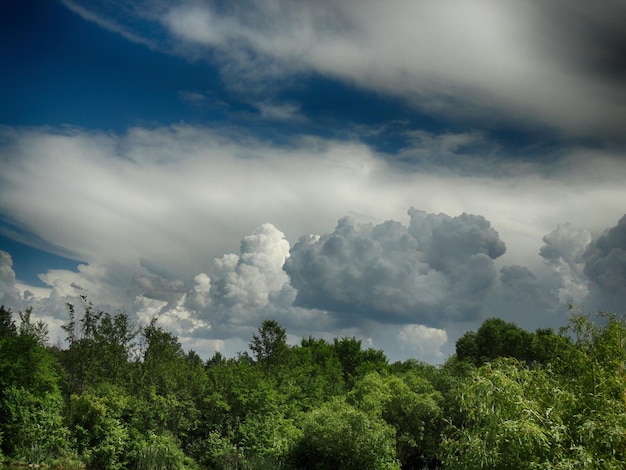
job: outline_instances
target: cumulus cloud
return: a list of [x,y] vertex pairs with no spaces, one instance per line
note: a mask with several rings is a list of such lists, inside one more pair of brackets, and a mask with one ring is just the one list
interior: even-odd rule
[[[587,239],[568,231],[578,225],[598,234],[623,214],[625,162],[609,152],[577,150],[546,169],[532,164],[520,165],[494,160],[490,172],[480,175],[398,166],[363,143],[302,136],[274,144],[234,128],[207,128],[181,125],[153,129],[135,128],[120,136],[75,129],[0,129],[0,212],[21,227],[82,262],[76,271],[52,270],[40,274],[49,289],[28,300],[57,323],[66,319],[65,301],[77,302],[81,293],[110,310],[124,309],[145,321],[156,315],[190,341],[203,337],[227,354],[242,351],[262,319],[277,318],[293,335],[333,337],[332,331],[358,334],[382,344],[380,338],[365,329],[364,319],[375,325],[388,324],[395,339],[404,324],[450,330],[455,321],[474,329],[484,314],[498,314],[515,321],[524,311],[506,305],[504,293],[535,301],[532,309],[567,296],[585,281],[578,252]],[[422,137],[414,143],[421,154],[442,151],[441,139]],[[559,220],[573,222],[545,238]],[[331,233],[326,233],[346,213],[363,223],[343,219]],[[605,256],[599,254],[584,260],[590,266]],[[21,302],[27,288],[16,282]],[[422,211],[405,212],[410,205],[420,205]],[[519,271],[502,269],[506,265],[524,266]],[[456,146],[444,148],[453,159]],[[4,271],[5,287],[14,285]],[[240,242],[253,226],[260,228]],[[563,272],[576,282],[565,284]],[[548,261],[549,274],[539,271]],[[323,234],[299,239],[303,233]]]
[[277,295],[288,281],[286,274],[282,270],[283,265],[289,254],[289,242],[284,238],[284,234],[269,223],[261,226],[251,235],[245,237],[242,241],[239,255],[231,254],[225,255],[215,261],[215,277],[208,293],[214,304],[219,307],[230,307],[239,306],[253,311],[268,306],[271,297]]
[[448,336],[445,330],[427,327],[423,325],[410,324],[402,327],[396,338],[400,343],[402,348],[411,356],[424,357],[431,357],[436,360],[440,360],[444,358],[444,354],[440,349],[448,342]]
[[619,220],[617,225],[608,230],[602,235],[592,241],[583,254],[584,264],[584,272],[599,290],[618,296],[622,301],[626,299],[626,215]]
[[16,308],[20,303],[20,293],[16,285],[16,280],[15,273],[13,270],[13,263],[11,255],[8,253],[0,250],[0,305],[4,305],[10,308]]
[[408,212],[412,220],[407,228],[395,220],[376,225],[371,224],[357,225],[349,218],[341,219],[333,232],[320,237],[310,236],[303,237],[292,247],[291,256],[285,263],[285,270],[290,277],[292,286],[297,289],[296,304],[304,307],[325,309],[340,317],[345,315],[368,318],[384,323],[408,322],[436,326],[452,321],[479,317],[482,311],[482,302],[497,276],[492,261],[504,253],[506,247],[487,220],[480,216],[465,214],[455,217],[442,214],[435,215],[412,209]]
[[[294,243],[302,233],[320,233],[345,214],[358,213],[371,220],[405,220],[406,208],[417,204],[426,211],[456,214],[464,211],[483,215],[496,224],[509,249],[503,257],[511,264],[524,264],[537,257],[543,235],[554,228],[555,220],[567,221],[600,231],[623,213],[625,162],[617,155],[579,150],[544,174],[539,167],[494,161],[490,166],[493,175],[460,175],[452,171],[423,171],[420,166],[398,168],[363,143],[301,136],[280,145],[258,140],[240,129],[199,127],[179,125],[155,129],[134,128],[121,135],[98,133],[75,129],[1,129],[0,210],[21,226],[85,264],[108,268],[110,277],[120,276],[119,284],[129,284],[135,272],[191,281],[192,273],[208,272],[214,258],[236,250],[242,233],[271,220]],[[435,139],[422,139],[418,144],[420,153],[437,152],[441,144]],[[590,155],[595,162],[592,168],[588,162]]]
[[[314,328],[323,327],[324,312],[308,312],[293,306],[295,291],[289,284],[289,280],[282,267],[289,256],[290,246],[283,233],[271,224],[265,222],[251,234],[242,239],[239,252],[226,254],[214,260],[210,275],[201,273],[194,277],[194,287],[181,294],[177,288],[168,292],[178,291],[169,302],[152,300],[146,295],[137,297],[136,306],[140,309],[138,314],[143,321],[155,317],[164,326],[184,336],[184,342],[195,344],[200,337],[213,341],[214,350],[227,351],[232,354],[246,348],[242,338],[248,338],[263,320],[270,318],[277,319],[281,324],[302,329],[303,325],[310,327],[315,316],[318,321]],[[162,280],[155,284],[162,285]]]
[[584,262],[583,255],[591,240],[591,234],[586,230],[574,230],[570,224],[562,224],[543,238],[544,244],[540,250],[540,255],[555,271],[561,280],[558,290],[558,297],[561,302],[576,304],[581,302],[588,294],[587,280],[584,271]]

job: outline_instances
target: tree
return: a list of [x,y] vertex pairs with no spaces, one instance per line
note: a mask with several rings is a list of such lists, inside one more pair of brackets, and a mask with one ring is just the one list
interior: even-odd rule
[[203,363],[194,351],[185,353],[177,337],[156,324],[155,318],[142,331],[142,340],[145,345],[142,361],[136,366],[140,375],[137,393],[144,401],[142,412],[144,430],[154,432],[160,435],[167,433],[177,436],[182,441],[187,442],[198,425],[200,417],[199,407],[205,398],[207,379]]
[[330,470],[367,470],[400,469],[400,464],[396,458],[394,435],[394,429],[379,418],[374,417],[338,399],[334,399],[307,413],[302,424],[302,437],[292,453],[292,458],[297,468],[303,469]]
[[348,403],[376,418],[382,419],[395,430],[395,440],[397,456],[403,466],[422,468],[434,463],[443,419],[442,411],[440,407],[441,397],[427,380],[412,373],[408,373],[403,376],[382,376],[374,371],[357,382],[347,398]]
[[129,460],[129,450],[135,444],[130,438],[131,434],[128,423],[123,417],[129,410],[129,397],[121,390],[113,386],[105,385],[102,390],[86,391],[79,395],[73,394],[70,400],[68,414],[68,421],[73,432],[79,454],[87,464],[87,468],[110,470],[128,468]]
[[382,372],[388,368],[388,360],[382,351],[371,348],[364,350],[362,348],[362,342],[354,337],[345,337],[340,339],[335,338],[333,344],[333,349],[343,368],[344,380],[348,389],[352,387],[358,378],[365,376],[369,372],[375,371]]
[[456,354],[459,359],[471,362],[477,367],[501,357],[511,357],[527,363],[546,363],[552,359],[559,344],[563,342],[563,338],[556,334],[550,329],[539,329],[535,333],[531,333],[515,325],[498,318],[492,318],[484,321],[477,332],[467,331],[456,343]]
[[35,465],[56,458],[69,447],[68,431],[63,424],[64,405],[59,388],[59,365],[51,349],[46,346],[48,326],[41,321],[35,322],[31,321],[32,308],[27,309],[19,314],[21,321],[18,329],[14,324],[11,311],[2,307],[0,313],[0,433],[3,437],[2,442],[3,454]]
[[11,338],[17,336],[17,329],[14,322],[12,312],[10,308],[6,308],[3,304],[0,308],[0,341],[6,338]]
[[457,398],[464,420],[449,430],[440,452],[445,468],[458,469],[500,468],[567,468],[622,469],[626,460],[626,410],[624,406],[626,383],[624,364],[626,357],[626,323],[614,316],[602,317],[602,324],[593,323],[587,316],[574,315],[563,333],[570,335],[573,341],[563,342],[556,358],[547,366],[530,366],[514,359],[499,359],[481,367],[459,387]]
[[104,382],[109,382],[124,386],[130,386],[131,370],[129,361],[136,345],[134,341],[139,330],[130,320],[127,314],[122,312],[112,315],[106,312],[95,309],[93,305],[85,296],[81,296],[84,312],[81,318],[77,318],[75,307],[68,303],[69,321],[61,327],[66,331],[69,348],[62,352],[61,356],[63,364],[68,374],[70,392],[81,393],[87,389]]
[[279,325],[275,320],[265,320],[258,330],[258,335],[254,334],[251,342],[249,346],[253,353],[256,363],[263,364],[267,371],[272,367],[285,361],[289,348],[286,341],[286,330]]

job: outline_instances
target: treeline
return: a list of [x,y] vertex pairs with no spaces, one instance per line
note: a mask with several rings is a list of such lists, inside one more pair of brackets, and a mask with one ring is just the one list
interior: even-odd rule
[[64,327],[67,343],[63,348],[47,346],[47,325],[32,320],[30,309],[20,313],[19,326],[8,309],[0,307],[0,457],[14,463],[53,465],[60,468],[135,469],[451,469],[621,469],[626,467],[626,417],[625,398],[626,324],[614,315],[601,315],[594,319],[574,313],[568,326],[558,333],[543,329],[532,333],[498,319],[486,320],[477,331],[466,333],[457,343],[456,353],[438,368],[412,359],[390,364],[382,351],[366,348],[356,338],[339,338],[331,342],[309,337],[293,348],[286,343],[286,332],[276,321],[266,320],[251,339],[249,351],[229,360],[218,353],[204,362],[194,351],[184,351],[177,338],[154,322],[140,328],[125,314],[98,311],[85,298],[80,308],[68,304],[68,320]]

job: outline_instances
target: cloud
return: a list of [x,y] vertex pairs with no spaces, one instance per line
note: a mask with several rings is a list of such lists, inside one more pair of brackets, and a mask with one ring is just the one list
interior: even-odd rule
[[[397,166],[363,143],[303,136],[285,140],[281,145],[257,139],[241,129],[200,127],[180,125],[153,129],[135,128],[120,136],[77,129],[1,129],[0,162],[0,212],[28,232],[51,246],[91,267],[91,278],[105,268],[105,277],[117,286],[128,286],[136,275],[157,275],[165,279],[182,279],[188,286],[195,274],[210,271],[213,259],[237,250],[241,235],[268,221],[281,229],[292,244],[304,233],[323,233],[345,214],[359,214],[360,219],[378,222],[388,219],[406,222],[406,207],[417,206],[430,213],[458,214],[464,212],[480,214],[493,223],[507,245],[507,252],[499,258],[503,263],[528,265],[532,270],[543,263],[538,254],[543,236],[562,220],[598,233],[623,214],[625,161],[616,153],[577,149],[546,167],[490,157],[489,171],[475,176],[454,168],[436,171],[430,166]],[[415,149],[422,154],[440,152],[441,140],[422,137]],[[97,283],[67,278],[68,283],[92,289]],[[446,151],[454,158],[454,146]],[[456,250],[453,239],[446,243]]]
[[444,353],[441,352],[441,347],[445,345],[448,340],[448,336],[445,330],[430,328],[423,325],[411,324],[402,327],[396,338],[400,342],[401,346],[410,356],[429,357],[440,360],[444,358]]
[[[354,334],[399,352],[400,345],[377,333],[382,324],[394,339],[405,324],[445,330],[452,342],[461,328],[473,328],[486,315],[496,315],[534,327],[549,321],[546,307],[583,293],[574,289],[589,282],[581,270],[580,251],[590,236],[572,229],[579,226],[597,234],[623,216],[625,162],[618,153],[580,148],[569,150],[552,164],[517,163],[490,154],[487,171],[477,175],[456,167],[437,170],[431,165],[396,165],[391,159],[359,141],[340,141],[309,136],[282,139],[280,144],[262,140],[239,128],[178,125],[153,129],[135,128],[119,135],[64,128],[0,128],[0,212],[26,233],[81,261],[76,271],[52,270],[40,274],[49,290],[31,290],[37,295],[24,300],[26,286],[5,274],[4,292],[19,292],[19,302],[29,303],[57,324],[67,319],[66,301],[77,303],[82,293],[111,312],[121,308],[145,322],[155,315],[190,343],[202,337],[229,355],[246,349],[250,336],[266,318],[275,318],[294,335],[327,337]],[[414,142],[416,153],[445,152],[453,160],[459,147],[441,142],[467,142],[467,136],[425,134]],[[583,259],[585,264],[608,263],[619,244],[612,241],[614,249]],[[594,299],[584,298],[584,307],[603,306],[600,287],[593,288]]]
[[472,0],[468,2],[443,3],[430,0],[413,1],[396,0],[391,8],[373,0],[328,1],[217,3],[184,2],[172,5],[159,19],[178,44],[179,52],[197,57],[204,55],[218,62],[227,83],[237,84],[257,82],[290,74],[312,71],[382,93],[403,97],[416,106],[449,115],[479,118],[484,121],[506,117],[585,135],[600,133],[620,137],[626,117],[624,77],[624,32],[616,18],[624,17],[626,7],[620,2],[607,0],[593,7],[579,1],[569,2]]
[[560,224],[557,229],[543,237],[544,244],[540,250],[540,254],[561,279],[561,284],[558,290],[558,297],[561,302],[576,304],[581,302],[588,294],[588,283],[584,271],[584,262],[583,255],[591,240],[591,234],[586,230],[574,230],[570,224]]
[[348,218],[341,219],[333,232],[320,237],[312,236],[303,237],[292,247],[291,256],[285,263],[285,270],[290,277],[292,286],[297,289],[296,304],[304,307],[328,310],[337,317],[365,317],[384,323],[408,322],[436,326],[444,325],[448,322],[475,318],[482,313],[482,301],[493,284],[496,276],[493,260],[504,253],[505,248],[497,233],[483,217],[465,214],[453,218],[444,214],[435,215],[412,209],[408,212],[411,218],[408,228],[393,220],[377,225],[357,225]]
[[119,21],[119,18],[132,18],[137,16],[140,12],[138,7],[134,8],[126,2],[113,1],[107,2],[97,2],[86,0],[60,0],[64,5],[72,11],[80,16],[85,20],[94,22],[104,29],[121,35],[129,41],[144,45],[153,49],[158,49],[157,42],[150,38],[146,38],[138,32],[134,33],[132,25],[126,26]]
[[592,241],[588,246],[583,255],[584,263],[584,271],[588,278],[593,281],[595,286],[604,292],[615,295],[623,300],[626,299],[626,215],[619,220],[617,225],[608,230],[602,235]]
[[20,303],[20,293],[16,286],[16,280],[15,273],[13,270],[13,263],[11,255],[8,253],[0,250],[0,305],[4,305],[9,308],[13,308]]
[[215,267],[216,277],[212,282],[211,288],[208,292],[216,305],[230,307],[237,305],[253,310],[266,307],[270,301],[270,297],[276,295],[289,280],[282,269],[285,260],[289,255],[289,244],[284,238],[284,234],[267,222],[261,226],[251,235],[244,237],[241,243],[240,255],[229,254],[215,260]]
[[165,52],[179,54],[195,60],[206,59],[217,65],[226,85],[240,93],[261,96],[293,76],[302,77],[311,72],[359,86],[364,89],[402,98],[416,107],[457,119],[469,118],[484,125],[505,122],[556,129],[574,135],[623,137],[626,118],[626,96],[624,54],[625,35],[621,20],[626,13],[623,1],[605,0],[590,5],[582,0],[535,0],[520,3],[514,0],[473,0],[462,2],[394,0],[392,7],[374,0],[240,2],[143,0],[129,4],[115,0],[64,0],[64,4],[83,18],[134,41]]
[[[137,298],[135,306],[139,311],[138,315],[144,322],[154,317],[164,326],[186,337],[184,341],[196,344],[194,338],[212,339],[220,349],[213,349],[233,353],[241,350],[243,338],[248,338],[263,320],[270,318],[275,319],[285,326],[295,328],[299,331],[311,327],[311,321],[317,320],[314,328],[324,327],[324,312],[305,311],[293,305],[295,293],[283,268],[284,262],[289,256],[290,246],[283,233],[271,224],[267,223],[261,225],[251,234],[242,238],[238,254],[229,253],[215,259],[210,276],[202,272],[194,277],[194,287],[181,294],[178,283],[168,283],[161,279],[144,279],[141,284],[151,289]],[[154,292],[163,293],[159,297],[169,301],[153,301]],[[170,288],[162,289],[163,284]]]

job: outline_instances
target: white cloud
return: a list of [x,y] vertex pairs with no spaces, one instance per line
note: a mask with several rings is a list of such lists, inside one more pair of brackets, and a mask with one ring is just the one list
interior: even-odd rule
[[16,285],[16,280],[15,273],[13,270],[13,263],[11,255],[8,253],[0,250],[0,305],[5,305],[10,308],[15,308],[15,305],[19,305],[20,293]]
[[435,215],[412,209],[408,211],[411,219],[408,228],[393,220],[376,225],[356,225],[351,219],[342,218],[332,233],[323,234],[320,238],[303,237],[291,250],[291,257],[286,261],[285,270],[290,277],[292,286],[297,290],[296,304],[308,308],[326,309],[338,317],[352,315],[354,323],[368,318],[381,323],[407,323],[418,322],[433,326],[480,317],[485,297],[497,277],[492,261],[504,253],[505,248],[497,233],[483,217],[464,214],[453,218],[444,214]]
[[[292,335],[333,337],[335,332],[352,331],[398,352],[399,346],[376,335],[376,329],[354,316],[339,316],[322,305],[293,306],[296,295],[306,295],[306,288],[328,281],[321,291],[354,304],[402,312],[412,305],[449,306],[442,318],[457,322],[454,311],[473,311],[502,316],[532,326],[546,323],[546,305],[554,300],[550,293],[579,286],[580,262],[575,253],[589,239],[555,228],[561,221],[586,229],[596,238],[624,214],[626,163],[615,154],[575,150],[550,166],[527,163],[518,166],[491,155],[491,168],[477,177],[460,169],[422,171],[420,166],[397,166],[362,143],[298,137],[279,146],[252,138],[242,130],[204,128],[181,125],[151,130],[136,128],[123,135],[48,129],[3,129],[0,147],[0,211],[23,228],[82,261],[77,271],[53,270],[40,274],[51,289],[27,300],[56,323],[66,318],[65,301],[78,302],[77,295],[86,294],[93,302],[135,313],[143,321],[162,314],[167,325],[187,338],[204,337],[232,354],[243,349],[263,319],[276,318]],[[337,219],[356,213],[362,227],[343,222],[346,260],[329,256],[322,272],[335,275],[291,284],[281,265],[301,249],[291,248],[303,234],[316,234],[303,243],[320,249],[328,244]],[[17,282],[7,260],[3,261],[3,293],[16,296],[21,309],[27,287]],[[442,151],[442,141],[425,135],[415,143],[418,152]],[[438,326],[432,315],[428,321],[416,316],[399,320],[398,329],[407,324]],[[558,258],[576,284],[564,284],[563,268],[553,269]],[[538,255],[544,243],[557,250],[557,256]],[[406,216],[406,208],[412,206],[425,210]],[[455,323],[446,328],[449,338],[457,334]],[[453,157],[457,147],[450,145],[444,148]],[[599,303],[587,297],[585,308]],[[563,258],[565,245],[573,259]],[[350,290],[358,279],[362,281],[359,289]],[[481,214],[484,218],[458,214]]]
[[216,52],[225,78],[233,84],[309,70],[357,84],[365,88],[407,98],[417,105],[448,114],[500,118],[525,119],[582,134],[607,133],[619,136],[626,121],[625,87],[607,74],[611,69],[621,74],[620,41],[624,37],[613,19],[624,14],[624,7],[616,2],[604,2],[592,11],[578,2],[518,2],[506,0],[478,0],[452,2],[397,0],[390,4],[369,0],[327,1],[234,3],[218,6],[212,2],[202,4],[185,2],[173,5],[160,19],[173,36],[184,41],[180,48],[197,57],[200,53],[195,46],[209,47]]
[[440,360],[444,358],[444,354],[440,349],[448,342],[448,337],[445,330],[427,327],[423,325],[413,324],[409,324],[402,327],[397,336],[397,340],[401,343],[401,348],[410,356],[435,358]]

